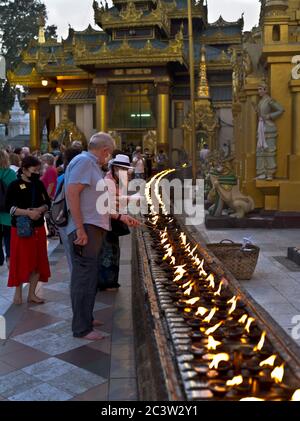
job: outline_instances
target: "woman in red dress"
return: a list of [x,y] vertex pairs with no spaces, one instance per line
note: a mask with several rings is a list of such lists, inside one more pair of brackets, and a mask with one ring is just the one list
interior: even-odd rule
[[[22,283],[29,283],[28,302],[39,304],[43,304],[44,300],[40,298],[36,295],[36,289],[38,282],[47,282],[50,275],[50,270],[47,252],[47,243],[46,234],[44,226],[44,215],[48,210],[50,206],[50,200],[43,184],[40,180],[40,168],[41,164],[39,160],[32,156],[28,156],[23,159],[19,175],[19,179],[9,185],[6,196],[6,206],[7,210],[12,216],[11,241],[11,248],[10,267],[8,283],[8,287],[16,287],[14,299],[14,303],[19,305],[22,304]],[[30,218],[33,228],[33,234],[29,237],[19,237],[17,229],[17,216],[26,216]]]

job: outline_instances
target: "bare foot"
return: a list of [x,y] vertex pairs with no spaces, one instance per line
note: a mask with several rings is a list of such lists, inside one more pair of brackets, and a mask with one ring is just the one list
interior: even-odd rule
[[34,295],[35,296],[29,297],[28,298],[27,302],[29,303],[40,304],[44,304],[45,302],[44,300]]
[[14,297],[13,303],[16,305],[22,305],[22,298],[18,297]]
[[84,339],[91,340],[91,341],[95,340],[99,340],[104,339],[104,336],[100,335],[98,332],[94,331],[91,332],[85,336],[81,338]]
[[104,324],[104,323],[98,320],[94,320],[93,322],[93,326],[96,327],[103,326]]

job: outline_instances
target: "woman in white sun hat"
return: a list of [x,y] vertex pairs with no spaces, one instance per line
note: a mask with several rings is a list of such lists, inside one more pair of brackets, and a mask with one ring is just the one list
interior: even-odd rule
[[[104,241],[99,263],[99,281],[98,286],[99,290],[117,291],[120,286],[118,280],[119,276],[120,256],[120,242],[119,237],[131,234],[128,228],[123,222],[112,218],[112,231],[108,232]],[[111,192],[111,201],[116,204],[116,213],[121,214],[123,209],[120,209],[119,194],[122,188],[127,187],[128,180],[133,169],[130,164],[130,160],[127,155],[119,154],[109,163],[109,171],[105,177],[105,180],[108,181],[108,186],[114,183],[115,188],[113,192]],[[136,221],[138,226],[140,221]]]

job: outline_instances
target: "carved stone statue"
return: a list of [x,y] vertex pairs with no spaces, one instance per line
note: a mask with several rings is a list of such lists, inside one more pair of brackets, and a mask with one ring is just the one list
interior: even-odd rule
[[257,179],[261,179],[272,180],[275,174],[277,167],[276,157],[277,147],[277,129],[274,120],[281,116],[284,111],[283,107],[267,94],[268,89],[266,84],[262,83],[259,87],[258,91],[261,98],[256,109],[258,116],[258,132],[257,136],[258,140],[257,144],[256,163]]
[[246,196],[240,192],[238,185],[233,185],[230,189],[226,189],[222,184],[218,177],[211,174],[210,176],[211,182],[218,196],[217,209],[221,210],[225,203],[228,207],[234,211],[234,212],[229,215],[230,217],[243,218],[251,211],[254,210],[255,206],[253,199],[249,196]]
[[209,178],[212,188],[208,196],[209,201],[213,202],[213,204],[209,210],[210,215],[215,216],[221,216],[226,204],[233,212],[228,216],[239,218],[244,218],[246,214],[254,210],[255,206],[253,199],[249,196],[245,196],[239,189],[237,178],[234,174],[231,164],[234,158],[224,159],[220,151],[212,153],[211,162],[211,167],[209,173]]

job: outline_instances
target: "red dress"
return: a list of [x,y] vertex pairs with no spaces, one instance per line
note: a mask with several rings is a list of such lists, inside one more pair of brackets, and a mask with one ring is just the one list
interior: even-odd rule
[[10,266],[8,283],[8,287],[19,287],[21,284],[29,282],[30,275],[35,272],[40,274],[40,282],[47,282],[49,277],[51,276],[47,253],[47,240],[44,226],[34,228],[34,234],[28,238],[22,238],[17,235],[17,229],[13,227],[11,229],[11,241]]

